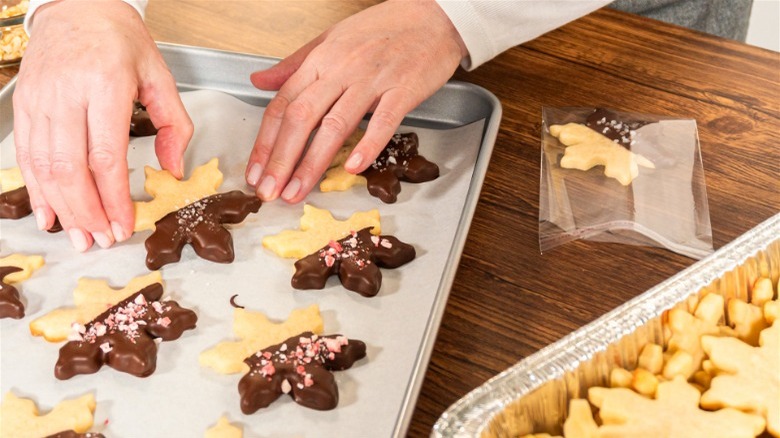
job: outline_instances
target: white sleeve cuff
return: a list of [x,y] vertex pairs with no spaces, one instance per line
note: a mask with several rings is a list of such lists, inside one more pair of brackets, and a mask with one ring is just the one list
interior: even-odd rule
[[608,4],[613,0],[506,0],[502,1],[486,0],[436,0],[439,5],[451,21],[465,43],[469,56],[462,61],[461,66],[467,70],[472,70],[508,49],[533,39]]
[[[29,8],[25,16],[24,27],[29,36],[35,11],[40,7],[46,4],[56,1],[61,1],[59,0],[30,0]],[[135,9],[143,19],[148,0],[121,0],[123,1]]]

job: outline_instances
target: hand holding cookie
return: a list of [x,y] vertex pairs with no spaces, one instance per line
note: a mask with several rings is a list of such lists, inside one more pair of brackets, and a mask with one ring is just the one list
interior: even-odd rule
[[104,248],[131,236],[133,228],[133,208],[130,198],[127,163],[128,131],[135,98],[145,105],[154,124],[159,130],[156,140],[156,150],[161,166],[177,177],[181,176],[181,157],[192,134],[193,126],[181,102],[173,79],[138,13],[124,2],[70,3],[54,2],[37,9],[32,26],[32,34],[19,75],[14,97],[14,130],[17,160],[29,192],[31,206],[40,229],[49,229],[57,216],[78,251],[85,251],[94,241]]
[[[261,89],[279,91],[266,108],[261,125],[246,171],[247,183],[256,187],[258,195],[267,202],[281,196],[286,202],[299,202],[311,191],[343,143],[367,112],[373,112],[364,136],[346,162],[345,167],[351,173],[361,172],[371,164],[393,135],[405,115],[445,83],[466,54],[465,46],[455,28],[438,5],[433,2],[398,2],[390,1],[367,9],[340,22],[270,69],[251,75],[252,84]],[[308,149],[304,149],[311,133],[320,125]]]

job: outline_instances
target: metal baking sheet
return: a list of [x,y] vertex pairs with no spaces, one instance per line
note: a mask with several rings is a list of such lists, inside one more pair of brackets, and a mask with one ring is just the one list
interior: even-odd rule
[[[398,204],[385,205],[358,188],[339,194],[313,192],[306,202],[332,210],[341,219],[355,210],[380,209],[383,231],[415,245],[419,258],[399,270],[384,272],[383,287],[378,297],[367,299],[345,290],[332,278],[324,291],[293,291],[289,285],[293,260],[279,259],[261,246],[262,236],[297,227],[303,204],[269,203],[232,230],[237,256],[234,264],[220,265],[200,260],[187,248],[180,263],[162,268],[167,294],[199,314],[198,327],[175,342],[161,344],[157,372],[144,380],[108,369],[60,382],[53,377],[53,369],[59,346],[29,336],[28,322],[56,307],[72,305],[72,292],[78,277],[103,278],[117,288],[136,276],[145,274],[143,242],[149,232],[141,233],[110,250],[93,249],[80,256],[71,250],[65,236],[35,232],[33,218],[0,222],[0,257],[12,253],[44,254],[48,264],[19,286],[28,311],[23,320],[0,319],[0,389],[35,399],[44,412],[60,400],[93,391],[98,402],[95,431],[103,431],[112,437],[199,436],[223,414],[244,427],[244,437],[341,436],[403,436],[410,421],[480,191],[500,121],[501,107],[494,95],[472,84],[450,82],[405,119],[403,124],[436,142],[454,130],[480,125],[474,149],[453,153],[458,144],[423,152],[442,166],[442,176],[435,182],[419,185],[404,185]],[[237,387],[240,375],[221,376],[196,364],[198,353],[232,336],[232,309],[227,300],[236,293],[240,304],[281,321],[294,308],[319,303],[327,333],[338,332],[368,343],[368,358],[349,370],[336,373],[341,397],[338,409],[322,412],[301,408],[285,397],[253,415],[240,414]],[[276,59],[160,43],[161,50],[182,92],[209,89],[235,96],[249,113],[244,121],[201,126],[205,90],[182,94],[196,124],[196,133],[185,163],[188,171],[215,155],[226,178],[221,190],[243,188],[243,168],[252,140],[236,144],[220,140],[219,128],[251,136],[255,135],[262,108],[274,94],[255,90],[248,81],[249,73],[275,64]],[[130,153],[132,193],[137,199],[143,178],[140,162],[155,165],[150,139],[132,139]],[[0,141],[12,131],[12,82],[0,92]],[[4,141],[0,168],[13,166],[13,153]],[[209,111],[219,118],[223,111]]]
[[432,437],[513,437],[542,432],[560,435],[569,400],[573,398],[586,398],[590,386],[608,386],[610,371],[617,366],[633,369],[643,346],[650,342],[664,344],[661,316],[664,311],[684,303],[695,294],[718,293],[728,298],[748,300],[749,287],[758,276],[768,276],[776,285],[780,271],[780,213],[764,222],[714,253],[598,319],[523,360],[491,379],[462,398],[445,411],[434,426]]

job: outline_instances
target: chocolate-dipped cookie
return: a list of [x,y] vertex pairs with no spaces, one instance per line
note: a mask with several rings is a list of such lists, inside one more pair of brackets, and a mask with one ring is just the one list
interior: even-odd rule
[[245,194],[240,191],[231,192],[209,196],[168,214],[155,223],[155,230],[145,243],[147,251],[146,266],[154,271],[165,265],[180,261],[182,248],[187,244],[191,244],[197,255],[207,260],[220,263],[231,263],[234,259],[232,235],[222,224],[234,224],[242,222],[248,214],[257,212],[263,202],[255,196]]
[[95,373],[105,364],[119,371],[142,377],[150,376],[156,368],[158,342],[178,339],[184,331],[195,328],[197,317],[193,311],[180,307],[174,300],[160,301],[164,290],[160,283],[155,283],[135,293],[99,315],[85,326],[75,324],[68,341],[59,351],[59,358],[55,367],[55,376],[62,380],[69,379],[75,375]]
[[380,268],[394,269],[414,260],[416,253],[414,247],[399,240],[392,236],[375,236],[370,233],[371,227],[352,233],[346,237],[330,243],[314,253],[297,261],[291,283],[295,289],[322,289],[330,275],[337,275],[345,288],[367,297],[376,296],[381,286],[382,276]]
[[25,185],[16,189],[6,192],[0,193],[0,218],[5,219],[19,219],[30,215],[32,212],[28,191]]
[[0,266],[0,319],[7,318],[19,319],[24,317],[24,306],[20,299],[20,295],[15,287],[4,282],[4,278],[11,273],[22,271],[24,269],[14,266]]
[[266,348],[246,358],[244,362],[250,367],[250,371],[240,379],[238,387],[241,398],[241,411],[247,415],[267,406],[284,394],[290,395],[296,403],[309,408],[320,410],[329,410],[337,407],[339,398],[338,389],[332,371],[346,370],[366,355],[366,345],[361,341],[348,339],[341,335],[319,336],[308,332],[290,338],[282,343]]
[[395,203],[401,190],[400,181],[419,183],[430,181],[439,177],[439,167],[418,154],[419,139],[416,133],[406,133],[404,134],[395,134],[387,145],[380,153],[372,165],[360,174],[366,178],[369,193],[386,203]]
[[[6,192],[0,194],[0,219],[19,219],[27,216],[32,213],[32,209],[29,197],[29,193],[25,185],[20,188]],[[62,227],[57,217],[51,228],[47,231],[51,233],[62,231]]]
[[133,112],[131,116],[129,131],[129,135],[132,137],[140,137],[156,135],[158,131],[152,122],[145,106],[136,100],[133,105]]

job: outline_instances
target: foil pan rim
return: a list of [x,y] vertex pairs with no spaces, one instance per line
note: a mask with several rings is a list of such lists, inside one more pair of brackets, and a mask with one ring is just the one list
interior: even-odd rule
[[609,345],[635,330],[696,291],[706,286],[728,271],[740,265],[747,259],[763,249],[780,235],[780,212],[763,222],[713,253],[590,323],[542,349],[495,376],[463,397],[447,409],[436,422],[431,433],[431,437],[478,437],[492,418],[503,410],[511,403],[528,394],[549,380],[561,378],[566,372],[575,370],[581,362],[589,360],[595,353],[606,350]]

